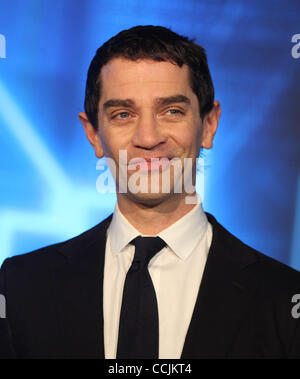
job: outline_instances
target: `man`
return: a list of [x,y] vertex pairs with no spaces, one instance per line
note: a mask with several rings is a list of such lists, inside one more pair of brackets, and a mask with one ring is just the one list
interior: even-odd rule
[[[196,161],[202,148],[211,149],[221,113],[219,102],[214,100],[214,91],[204,49],[191,41],[163,27],[141,26],[120,32],[99,48],[90,65],[86,84],[85,112],[79,115],[87,137],[93,147],[98,158],[105,156],[114,166],[117,194],[117,203],[113,215],[88,231],[70,240],[27,254],[7,259],[2,266],[0,292],[6,297],[7,317],[1,320],[1,356],[24,358],[300,358],[300,337],[299,320],[292,310],[294,294],[300,293],[300,273],[248,247],[223,228],[212,215],[204,212],[200,202],[190,201],[191,196],[198,200],[195,194],[182,185],[188,176],[195,185]],[[169,175],[168,191],[164,190],[163,178]],[[192,162],[190,172],[185,165],[185,161]],[[122,159],[120,152],[126,152],[126,160]]]

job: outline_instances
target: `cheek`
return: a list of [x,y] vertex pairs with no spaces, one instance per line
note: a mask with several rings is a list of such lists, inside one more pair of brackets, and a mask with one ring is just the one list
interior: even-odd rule
[[195,146],[196,150],[200,150],[202,143],[203,128],[201,123],[195,127],[193,137],[193,143]]
[[118,161],[119,154],[119,150],[118,147],[113,145],[113,146],[108,143],[103,143],[103,150],[106,157],[109,157],[117,161]]
[[191,125],[187,125],[181,132],[182,133],[176,133],[176,137],[174,134],[174,139],[176,139],[177,144],[182,147],[185,151],[189,152],[193,152],[198,150],[201,143],[202,131],[198,128],[192,128]]
[[105,156],[109,157],[114,158],[115,153],[114,151],[118,148],[117,145],[117,139],[113,136],[110,128],[102,121],[103,122],[101,127],[99,127],[99,135]]

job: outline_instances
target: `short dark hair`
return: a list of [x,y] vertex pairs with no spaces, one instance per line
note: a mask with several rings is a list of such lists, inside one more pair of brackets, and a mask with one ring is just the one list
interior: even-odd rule
[[130,29],[122,31],[107,41],[97,50],[95,55],[91,62],[87,76],[84,105],[85,111],[89,120],[96,130],[98,127],[98,105],[101,94],[101,86],[100,75],[102,67],[114,58],[122,57],[129,60],[135,61],[141,59],[150,59],[156,61],[169,61],[176,64],[180,67],[185,64],[189,67],[191,88],[198,98],[201,119],[213,108],[214,96],[214,88],[207,62],[206,52],[203,47],[197,44],[193,40],[178,34],[165,27],[148,25],[149,26],[136,26]]

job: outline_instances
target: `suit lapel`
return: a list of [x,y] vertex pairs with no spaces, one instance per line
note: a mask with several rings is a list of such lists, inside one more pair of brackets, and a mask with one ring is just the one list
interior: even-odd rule
[[226,358],[230,352],[230,348],[237,334],[239,328],[247,311],[251,305],[251,299],[256,291],[258,282],[257,261],[256,255],[248,251],[246,246],[227,231],[209,214],[207,214],[209,221],[213,226],[213,238],[197,299],[185,342],[182,354],[182,358]]
[[103,310],[103,281],[104,263],[106,239],[106,231],[111,220],[111,216],[105,220],[94,228],[70,241],[61,247],[60,251],[63,255],[64,259],[55,269],[54,274],[54,280],[57,296],[57,309],[59,329],[61,334],[59,351],[61,356],[67,358],[104,358]]

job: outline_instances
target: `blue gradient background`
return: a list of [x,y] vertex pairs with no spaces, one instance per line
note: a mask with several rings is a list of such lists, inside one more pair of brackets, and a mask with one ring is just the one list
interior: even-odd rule
[[300,85],[300,60],[292,57],[292,36],[300,32],[300,0],[280,1],[169,1],[155,0],[143,2],[137,0],[97,1],[0,0],[0,33],[6,36],[6,58],[0,60],[0,263],[8,256],[22,253],[72,237],[101,221],[114,209],[115,195],[103,195],[96,192],[97,161],[78,120],[78,112],[83,109],[84,90],[87,69],[96,49],[106,40],[121,30],[139,24],[150,24],[170,27],[176,32],[193,37],[206,48],[216,91],[216,99],[220,100],[223,111],[213,150],[205,152],[205,193],[204,208],[212,214],[229,230],[246,243],[268,255],[300,270],[300,157],[299,153]]

